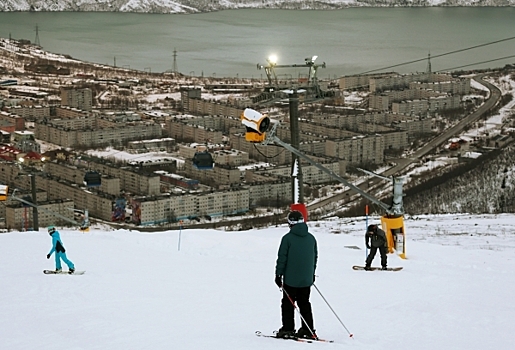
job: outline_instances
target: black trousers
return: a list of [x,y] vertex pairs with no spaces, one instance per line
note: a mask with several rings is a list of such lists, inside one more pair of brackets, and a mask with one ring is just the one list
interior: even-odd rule
[[313,318],[311,304],[309,300],[310,296],[310,286],[297,288],[298,287],[293,287],[283,284],[283,297],[281,302],[282,320],[282,325],[284,330],[295,330],[295,316],[294,303],[296,302],[303,319],[302,324],[303,328],[307,329],[305,322],[306,322],[308,327],[313,331]]
[[366,266],[370,266],[377,252],[377,250],[379,250],[381,257],[381,266],[386,268],[387,264],[387,247],[383,246],[377,247],[373,247],[373,245],[370,249],[370,252],[366,260]]

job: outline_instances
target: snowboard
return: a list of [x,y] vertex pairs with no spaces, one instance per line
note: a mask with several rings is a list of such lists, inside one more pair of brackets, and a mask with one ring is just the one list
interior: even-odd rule
[[[391,268],[392,267],[386,269],[388,270],[385,271],[399,271],[403,269],[403,267],[395,267]],[[352,268],[355,270],[365,270],[365,267],[363,266],[353,266]],[[371,270],[374,271],[378,270],[382,272],[381,267],[371,267]]]
[[43,273],[46,274],[56,274],[73,275],[82,275],[87,271],[79,271],[77,270],[75,271],[71,274],[67,271],[62,270],[64,271],[57,272],[54,270],[43,270]]

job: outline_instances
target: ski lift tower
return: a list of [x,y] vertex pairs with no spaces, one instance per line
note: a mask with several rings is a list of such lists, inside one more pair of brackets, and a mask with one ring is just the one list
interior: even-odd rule
[[269,92],[276,91],[286,87],[287,86],[280,87],[276,72],[274,71],[278,68],[308,68],[308,78],[305,86],[299,86],[299,87],[307,90],[309,95],[312,95],[316,98],[322,98],[322,93],[318,81],[317,72],[319,68],[326,68],[326,63],[316,64],[315,61],[319,57],[315,55],[310,58],[305,58],[305,62],[302,64],[277,64],[277,56],[273,55],[267,58],[267,65],[256,64],[258,70],[264,69],[268,80],[268,87],[265,89]]
[[275,135],[276,130],[279,124],[279,121],[271,121],[269,117],[247,107],[241,115],[242,124],[246,127],[246,133],[245,137],[247,141],[267,145],[272,143],[279,145],[288,150],[351,189],[363,197],[374,203],[383,209],[385,213],[381,218],[382,226],[387,235],[389,251],[391,254],[395,249],[401,258],[406,259],[405,240],[405,232],[403,216],[404,215],[403,202],[403,192],[402,188],[404,181],[403,177],[394,177],[390,179],[371,172],[363,170],[367,173],[374,176],[380,177],[393,182],[393,200],[392,205],[386,204],[340,176],[310,158],[296,148],[289,144],[284,142]]

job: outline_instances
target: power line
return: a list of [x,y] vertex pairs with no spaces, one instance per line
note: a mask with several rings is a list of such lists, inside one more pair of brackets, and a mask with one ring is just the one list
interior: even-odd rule
[[[445,56],[474,49],[503,42],[508,41],[515,39],[515,35],[514,37],[511,37],[483,44],[477,45],[470,47],[449,52],[433,56],[431,56],[432,59]],[[401,66],[415,63],[427,60],[427,58],[422,58],[415,60],[406,62],[390,66],[376,69],[363,72],[357,75],[362,75],[378,71],[384,70]]]
[[510,55],[512,56],[508,56],[500,58],[493,59],[485,61],[479,62],[474,63],[460,66],[442,70],[437,71],[437,72],[450,71],[455,70],[461,68],[477,65],[487,63],[511,58],[515,58],[515,55]]

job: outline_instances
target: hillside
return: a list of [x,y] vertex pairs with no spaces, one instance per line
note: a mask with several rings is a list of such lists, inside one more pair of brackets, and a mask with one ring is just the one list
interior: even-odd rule
[[97,11],[120,12],[163,13],[198,13],[232,9],[257,8],[310,10],[315,9],[319,10],[338,9],[353,7],[413,7],[444,6],[515,6],[515,0],[417,0],[413,1],[401,0],[386,1],[368,0],[330,0],[312,1],[278,0],[243,0],[233,1],[179,0],[175,1],[167,0],[3,0],[0,4],[0,11]]
[[41,270],[54,268],[54,262],[45,258],[52,243],[46,231],[0,233],[2,291],[0,299],[0,337],[3,349],[18,350],[74,349],[145,350],[185,349],[238,350],[298,349],[303,346],[325,349],[345,348],[371,350],[394,348],[400,350],[465,350],[510,349],[515,342],[515,336],[512,331],[515,309],[510,302],[514,286],[515,215],[485,216],[449,215],[417,217],[407,221],[407,261],[391,255],[388,265],[405,267],[401,272],[375,272],[353,271],[350,266],[363,263],[365,218],[325,221],[309,223],[310,230],[318,239],[319,253],[316,286],[355,338],[351,339],[314,287],[311,298],[318,336],[334,340],[335,344],[297,344],[291,341],[258,338],[253,334],[257,329],[267,334],[280,327],[280,293],[274,282],[274,267],[280,238],[287,230],[285,225],[259,230],[232,232],[209,230],[182,230],[180,250],[178,250],[179,231],[146,234],[135,231],[110,231],[98,226],[85,233],[63,229],[61,234],[68,256],[85,276],[43,275]]
[[[512,143],[506,147],[484,152],[482,157],[465,161],[455,166],[449,167],[431,174],[431,178],[406,191],[404,203],[405,211],[413,215],[428,213],[436,214],[447,213],[492,213],[511,212],[515,211],[515,144]],[[500,88],[508,103],[492,113],[492,118],[500,117],[503,122],[506,136],[508,129],[513,133],[511,126],[515,117],[515,102],[513,98],[515,85],[514,74],[497,76],[493,75],[492,82]],[[489,145],[493,145],[495,136],[499,136],[497,129],[497,133],[491,133]]]

